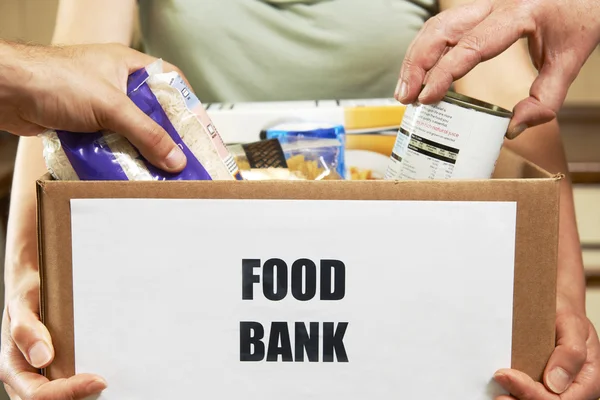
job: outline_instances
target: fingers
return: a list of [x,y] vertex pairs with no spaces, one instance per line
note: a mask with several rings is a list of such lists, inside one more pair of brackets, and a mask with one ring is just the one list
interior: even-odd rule
[[[127,64],[130,74],[149,65],[157,61],[158,59],[154,57],[148,55],[137,51],[125,46],[120,45],[118,46],[122,46],[122,51],[126,52],[127,58]],[[170,63],[163,60],[163,70],[166,72],[176,72],[185,82],[188,87],[192,90],[188,80],[184,75],[182,71],[176,66]]]
[[[36,368],[42,368],[48,365],[54,357],[54,352],[51,337],[47,329],[41,322],[38,315],[39,305],[38,278],[35,276],[22,279],[22,283],[27,289],[23,290],[20,295],[14,298],[7,303],[6,312],[6,323],[3,324],[3,328],[8,330],[7,332],[18,349],[30,365]],[[33,280],[32,284],[27,282]]]
[[425,83],[426,85],[418,99],[422,104],[429,104],[441,100],[451,86],[453,82],[463,77],[480,63],[488,60],[500,54],[519,40],[524,30],[524,23],[516,22],[514,10],[508,9],[506,10],[495,10],[483,21],[470,31],[465,33],[454,47],[447,52],[429,72]]
[[132,49],[126,46],[123,46],[123,50],[125,53],[125,58],[130,74],[149,65],[157,61],[158,59],[141,52]]
[[103,129],[107,129],[123,135],[130,141],[151,164],[168,172],[180,172],[185,166],[187,161],[183,152],[174,142],[165,130],[138,108],[126,95],[115,90],[114,94],[111,99],[112,104],[106,104],[96,111],[96,116],[98,123]]
[[549,122],[555,118],[565,99],[569,87],[574,79],[573,75],[577,73],[572,68],[564,67],[559,67],[554,64],[545,64],[533,84],[530,90],[530,97],[519,102],[513,110],[513,117],[507,131],[507,138],[513,139],[523,132],[526,128]]
[[[28,338],[16,329],[10,327],[13,323],[21,326],[34,325],[38,322],[36,314],[32,311],[35,307],[36,301],[26,293],[23,298],[13,301],[9,304],[3,317],[2,330],[2,348],[0,360],[0,378],[5,384],[6,390],[12,400],[82,400],[99,393],[107,387],[106,383],[101,377],[90,374],[80,374],[68,379],[60,379],[50,382],[25,360],[21,351],[16,344],[11,332],[24,343],[28,343]],[[50,343],[50,337],[47,330],[39,330],[39,325],[32,329],[22,329],[21,331],[30,334],[29,337],[36,336],[36,331],[31,336],[31,330],[37,331],[37,336]]]
[[16,393],[9,385],[5,384],[4,383],[4,387],[6,392],[10,399],[11,400],[22,400],[21,397],[16,394]]
[[13,340],[29,364],[36,368],[42,368],[48,365],[54,357],[54,351],[51,340],[51,337],[46,327],[42,324],[37,315],[34,306],[25,300],[16,300],[9,303],[7,308],[10,321],[10,332]]
[[[494,378],[502,387],[516,398],[520,400],[556,400],[556,397],[547,391],[543,385],[532,380],[529,376],[522,372],[510,369],[499,370],[495,375]],[[504,396],[500,399],[505,400],[511,399],[511,397]]]
[[191,85],[183,73],[183,71],[174,65],[167,62],[163,62],[165,72],[176,72],[184,81],[187,86],[191,91],[195,93],[192,88]]
[[508,127],[506,137],[509,139],[514,139],[524,132],[527,128],[549,122],[556,117],[556,113],[551,109],[534,97],[529,97],[518,103],[513,110],[513,117]]
[[588,336],[588,327],[583,318],[575,314],[568,313],[557,317],[557,346],[551,356],[547,364],[544,375],[544,381],[549,390],[555,393],[560,394],[566,391],[579,373],[587,358],[587,347],[586,343]]
[[[110,96],[110,100],[96,111],[96,118],[101,127],[118,133],[126,137],[150,163],[159,168],[168,172],[179,172],[185,167],[187,160],[183,152],[174,142],[167,132],[141,110],[125,95],[119,92]],[[130,73],[134,72],[151,64],[157,59],[124,46],[116,45]],[[163,63],[167,70],[175,70],[183,77],[180,70],[168,63]]]
[[59,379],[51,381],[35,372],[22,372],[10,376],[6,383],[17,398],[26,400],[30,399],[43,400],[82,400],[90,396],[95,395],[103,391],[107,386],[106,381],[98,376],[90,374],[79,374],[67,379]]
[[44,132],[46,129],[36,124],[32,123],[20,119],[13,127],[4,127],[4,129],[13,134],[19,136],[30,137],[36,136]]
[[549,62],[545,63],[536,79],[532,85],[530,95],[538,100],[555,113],[561,108],[566,97],[569,88],[580,70],[576,67],[576,63],[569,60],[564,60],[559,62]]
[[465,32],[469,31],[484,19],[493,10],[490,0],[478,0],[474,2],[442,12],[428,21],[411,44],[406,54],[401,68],[400,77],[394,97],[405,104],[415,102],[427,73],[440,59],[448,46],[453,46]]

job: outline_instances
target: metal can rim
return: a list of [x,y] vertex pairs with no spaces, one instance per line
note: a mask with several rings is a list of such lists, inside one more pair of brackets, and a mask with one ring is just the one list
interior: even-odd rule
[[452,91],[448,91],[446,95],[444,96],[444,100],[452,104],[462,107],[472,109],[496,116],[504,117],[508,118],[512,118],[512,112],[509,111],[501,107],[461,94]]

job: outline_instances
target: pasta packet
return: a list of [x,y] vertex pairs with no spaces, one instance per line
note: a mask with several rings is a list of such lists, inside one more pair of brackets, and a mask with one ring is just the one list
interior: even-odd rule
[[244,179],[251,180],[320,180],[343,179],[338,172],[338,160],[342,142],[338,139],[324,139],[316,137],[287,137],[287,138],[271,139],[245,144],[232,145],[228,147],[234,157]]
[[343,144],[340,138],[296,137],[291,136],[286,138],[284,143],[282,143],[282,148],[286,158],[288,169],[300,178],[308,180],[344,180],[344,175],[340,173],[340,160],[344,157],[339,153],[343,153]]
[[251,143],[231,145],[228,148],[232,154],[240,170],[260,169],[279,168],[287,168],[287,162],[280,142],[276,139],[269,139]]
[[47,131],[40,135],[43,142],[45,161],[48,169],[55,179],[60,180],[241,180],[242,176],[234,159],[223,142],[219,133],[200,102],[177,73],[163,73],[161,60],[133,73],[128,78],[127,95],[141,110],[163,128],[183,151],[187,158],[187,164],[183,171],[174,174],[163,171],[150,164],[126,138],[115,132],[78,133],[62,131]]
[[[277,138],[284,147],[286,143],[299,143],[298,140],[325,139],[337,140],[338,144],[338,149],[334,151],[331,147],[323,147],[328,150],[319,152],[323,158],[324,165],[331,165],[335,164],[335,170],[341,179],[345,179],[347,175],[345,161],[345,149],[346,133],[343,125],[335,124],[325,122],[323,123],[306,121],[304,122],[289,122],[276,125],[266,130],[266,138],[269,139]],[[331,155],[335,155],[335,159],[330,158]]]

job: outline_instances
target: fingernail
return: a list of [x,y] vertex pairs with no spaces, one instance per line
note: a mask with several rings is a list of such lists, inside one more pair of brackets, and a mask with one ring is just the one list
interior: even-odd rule
[[87,388],[90,393],[95,393],[100,392],[107,388],[107,383],[104,379],[100,378],[96,378],[96,379],[87,385]]
[[507,380],[506,379],[506,375],[504,373],[500,372],[496,372],[493,377],[494,379],[495,380],[499,382]]
[[176,145],[168,155],[165,160],[166,166],[170,169],[177,169],[182,166],[186,163],[186,157],[181,149]]
[[418,100],[420,101],[418,102],[423,102],[424,99],[430,95],[431,91],[431,90],[430,86],[425,86],[425,87],[420,94]]
[[397,84],[394,97],[400,102],[405,99],[408,94],[408,85],[406,81],[401,77],[397,83]]
[[563,393],[572,382],[570,375],[563,369],[559,367],[555,367],[555,368],[551,370],[548,376],[548,385],[551,390],[557,394]]
[[529,127],[525,124],[520,124],[508,130],[507,135],[506,133],[507,138],[512,139],[516,138],[518,136]]
[[47,364],[51,361],[52,355],[50,348],[42,341],[38,341],[30,348],[28,354],[30,362],[33,367],[39,368]]

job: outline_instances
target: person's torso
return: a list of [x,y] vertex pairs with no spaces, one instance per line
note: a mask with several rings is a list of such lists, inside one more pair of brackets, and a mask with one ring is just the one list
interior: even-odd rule
[[140,16],[145,49],[148,53],[166,60],[180,67],[203,102],[225,102],[291,100],[304,100],[388,97],[392,96],[402,60],[409,44],[423,24],[433,14],[434,0],[158,0],[140,0]]

